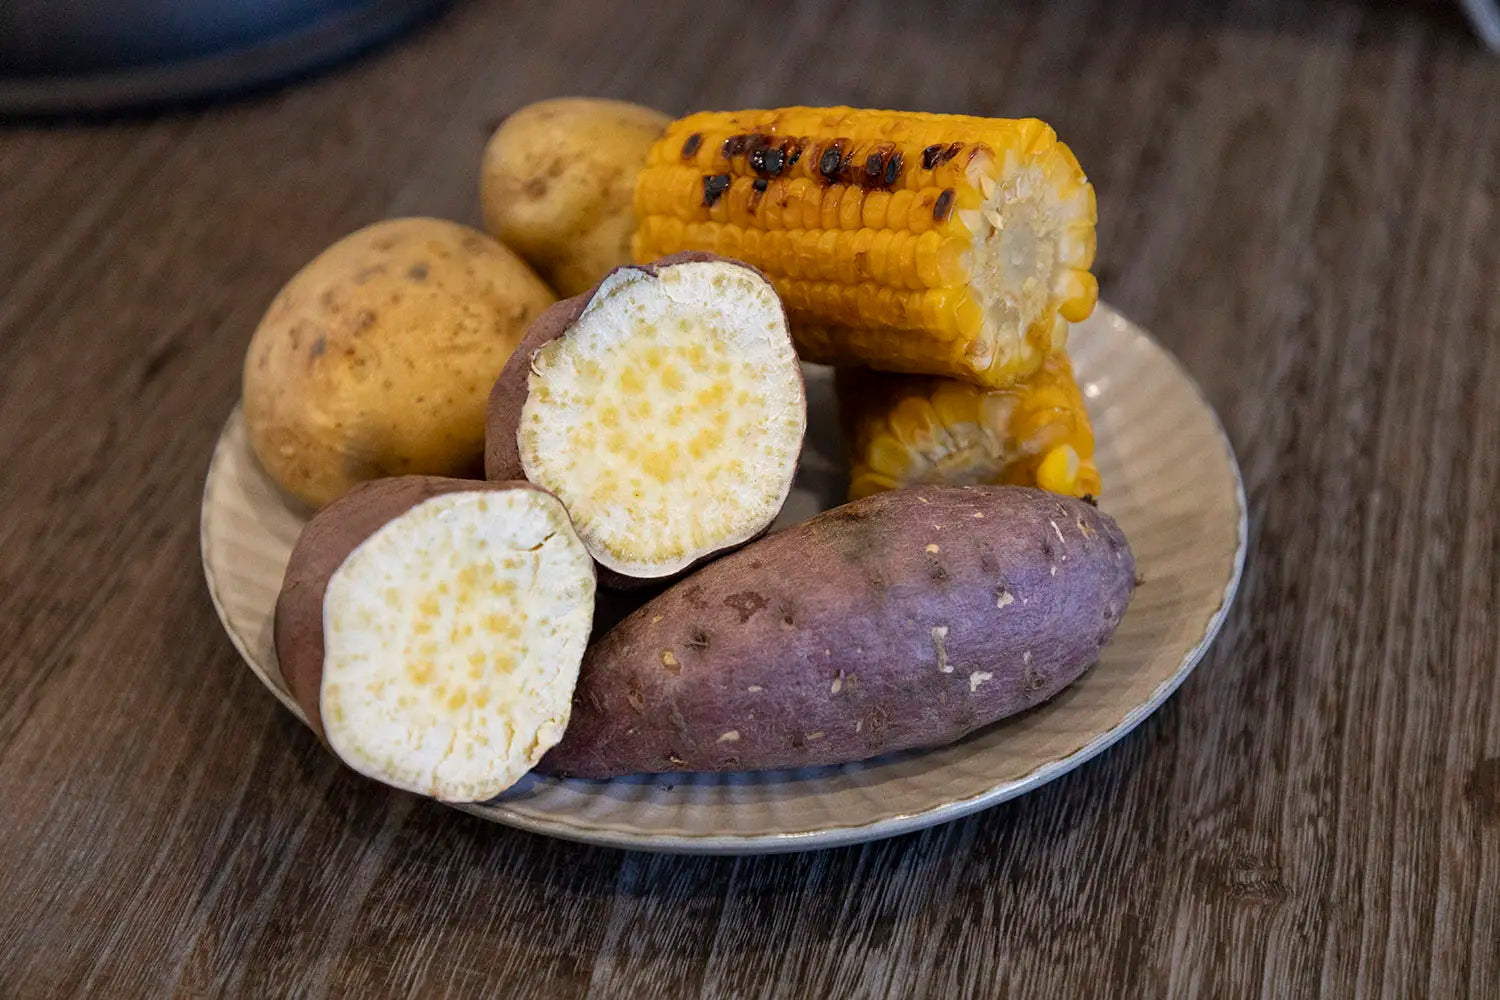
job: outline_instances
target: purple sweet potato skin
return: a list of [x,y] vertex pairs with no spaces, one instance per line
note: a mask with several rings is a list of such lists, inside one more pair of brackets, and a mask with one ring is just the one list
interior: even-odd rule
[[358,546],[383,525],[429,498],[449,493],[536,487],[524,482],[490,482],[427,476],[407,476],[376,480],[360,484],[316,513],[305,525],[293,549],[275,608],[273,635],[281,675],[315,733],[325,738],[319,707],[324,654],[323,604],[330,577]]
[[596,642],[585,655],[568,730],[538,769],[563,776],[608,777],[640,772],[751,770],[845,763],[897,750],[945,744],[1053,696],[1092,665],[1122,617],[1134,587],[1135,560],[1115,521],[1085,502],[1025,488],[923,486],[883,493],[834,509],[710,563],[643,606]]

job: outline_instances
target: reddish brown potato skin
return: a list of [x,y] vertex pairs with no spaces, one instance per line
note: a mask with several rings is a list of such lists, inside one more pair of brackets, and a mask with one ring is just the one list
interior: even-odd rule
[[[1134,587],[1135,561],[1115,521],[1085,502],[1022,487],[923,487],[886,492],[834,509],[710,563],[643,606],[593,645],[585,655],[568,730],[538,769],[563,776],[608,777],[640,772],[751,770],[845,763],[897,750],[945,744],[1053,696],[1093,664],[1124,613]],[[941,655],[932,629],[945,627]]]
[[377,480],[360,484],[316,513],[303,529],[293,549],[275,609],[273,632],[274,642],[282,678],[316,734],[324,739],[319,703],[324,654],[323,603],[330,578],[353,550],[383,525],[431,497],[450,493],[537,487],[521,482],[490,482],[426,476],[409,476]]

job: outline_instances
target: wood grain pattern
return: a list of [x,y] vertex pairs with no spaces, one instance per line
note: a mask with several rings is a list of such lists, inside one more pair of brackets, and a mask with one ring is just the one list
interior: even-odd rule
[[[470,3],[404,42],[336,73],[237,104],[117,123],[11,127],[0,143],[0,640],[0,996],[575,997],[1027,996],[1500,997],[1500,523],[1493,513],[1500,448],[1500,70],[1444,5],[1359,2],[897,2],[732,4],[568,0],[551,4]],[[680,859],[575,847],[504,829],[376,787],[341,770],[241,665],[216,623],[197,570],[197,502],[211,445],[236,396],[240,356],[263,306],[297,266],[339,235],[387,214],[432,213],[474,222],[478,152],[496,118],[529,100],[569,91],[619,96],[672,110],[831,101],[1047,117],[1072,145],[1098,186],[1103,294],[1178,352],[1220,412],[1241,456],[1252,506],[1252,551],[1240,600],[1212,654],[1166,707],[1114,750],[1041,791],[955,824],[866,847],[766,859]]]

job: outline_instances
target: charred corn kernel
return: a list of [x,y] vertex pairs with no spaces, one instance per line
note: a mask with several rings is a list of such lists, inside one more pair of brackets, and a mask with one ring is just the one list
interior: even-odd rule
[[1050,353],[1039,372],[1005,389],[987,389],[944,377],[883,373],[856,367],[840,369],[837,375],[840,417],[851,460],[850,500],[904,486],[935,483],[956,484],[1000,483],[1033,486],[1069,496],[1097,495],[1102,485],[1093,459],[1094,441],[1085,406],[1065,352]]
[[799,350],[807,360],[951,377],[998,389],[1033,374],[1065,341],[1068,324],[1086,318],[1097,301],[1097,283],[1089,270],[1094,258],[1096,210],[1093,191],[1068,147],[1041,121],[836,108],[793,108],[693,114],[672,124],[652,149],[635,188],[634,256],[642,263],[679,250],[707,250],[744,259],[768,274],[787,303]]

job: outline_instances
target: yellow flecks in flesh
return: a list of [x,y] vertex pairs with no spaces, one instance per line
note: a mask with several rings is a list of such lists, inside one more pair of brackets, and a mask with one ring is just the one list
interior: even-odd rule
[[324,603],[325,659],[320,701],[331,746],[354,769],[396,786],[454,802],[490,798],[521,777],[560,736],[567,721],[572,689],[592,618],[594,581],[591,561],[559,502],[537,490],[451,493],[424,501],[375,532],[352,553],[331,577]]
[[528,478],[556,494],[567,507],[583,540],[606,567],[640,575],[666,575],[714,549],[751,537],[775,514],[789,487],[806,418],[798,365],[773,289],[747,269],[725,264],[684,264],[664,269],[658,279],[627,276],[607,282],[568,333],[536,352],[517,439]]

